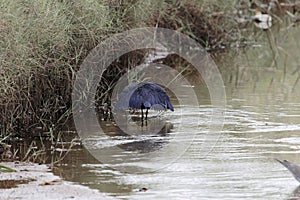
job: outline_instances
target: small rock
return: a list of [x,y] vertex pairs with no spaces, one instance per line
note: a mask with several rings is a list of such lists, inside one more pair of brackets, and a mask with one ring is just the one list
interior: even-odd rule
[[140,187],[139,192],[146,192],[148,189],[144,187],[142,188],[141,189]]

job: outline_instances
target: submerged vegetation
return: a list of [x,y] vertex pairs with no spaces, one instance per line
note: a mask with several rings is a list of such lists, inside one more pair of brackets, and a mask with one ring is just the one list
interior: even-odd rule
[[[256,4],[245,4],[232,1],[221,5],[216,1],[203,0],[199,1],[174,1],[170,0],[156,1],[142,1],[138,0],[122,1],[94,0],[84,1],[62,0],[49,1],[39,0],[35,1],[19,0],[14,1],[3,0],[0,6],[0,105],[0,144],[12,143],[12,137],[30,137],[47,133],[47,137],[58,141],[60,127],[69,122],[72,116],[71,109],[71,99],[72,85],[77,72],[83,60],[93,48],[112,34],[139,27],[154,26],[177,30],[188,35],[193,38],[210,51],[222,50],[234,46],[240,47],[246,39],[241,28],[247,24],[248,20],[242,23],[235,19],[238,15],[241,19],[241,11],[252,14],[256,6],[263,2],[255,1]],[[98,95],[96,99],[98,105],[108,102],[111,90],[118,79],[129,68],[141,63],[145,56],[145,52],[137,51],[124,55],[105,72],[98,89]],[[173,57],[165,62],[174,67],[185,61],[175,64],[176,58]],[[292,4],[288,13],[293,16],[298,10],[296,5]],[[283,7],[278,4],[276,9],[282,11]],[[28,157],[28,150],[22,154]],[[269,10],[265,10],[261,7],[262,11],[269,12]],[[275,18],[277,14],[271,13]],[[241,4],[242,8],[236,8]]]

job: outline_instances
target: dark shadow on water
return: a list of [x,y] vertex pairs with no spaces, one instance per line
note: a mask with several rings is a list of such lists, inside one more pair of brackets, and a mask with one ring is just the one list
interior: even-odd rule
[[[173,126],[171,123],[165,123],[161,130],[157,133],[152,135],[146,135],[148,136],[144,139],[143,140],[135,141],[119,145],[117,146],[127,151],[137,151],[140,153],[147,153],[155,151],[161,149],[168,141],[168,133],[170,133]],[[119,130],[121,134],[124,134],[120,128]]]
[[[124,173],[116,169],[111,165],[106,163],[102,163],[98,160],[83,146],[68,153],[66,157],[53,168],[54,174],[64,178],[64,179],[87,186],[93,189],[97,189],[101,192],[107,193],[113,196],[124,195],[133,193],[144,186],[143,185],[139,185],[117,182],[119,181],[112,181],[123,177]],[[111,137],[111,140],[120,140],[125,141],[125,143],[116,146],[128,153],[141,153],[141,154],[155,151],[161,149],[166,144],[169,139],[169,134],[174,126],[170,123],[165,123],[162,129],[157,133],[149,135],[144,135],[141,139],[133,140],[134,137],[125,133],[117,126],[116,126],[111,122],[103,122],[102,120],[101,125],[107,135]],[[137,171],[143,171],[143,169],[137,169]],[[129,143],[126,143],[127,139]]]

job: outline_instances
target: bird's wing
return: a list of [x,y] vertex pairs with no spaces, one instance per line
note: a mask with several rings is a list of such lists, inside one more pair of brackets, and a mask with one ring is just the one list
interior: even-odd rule
[[119,110],[124,110],[128,109],[129,106],[130,108],[130,100],[133,95],[133,94],[136,90],[137,86],[138,88],[138,83],[132,83],[124,88],[122,92],[119,94],[119,98],[117,102],[114,107],[114,109]]
[[160,89],[157,89],[158,94],[159,92],[159,101],[158,103],[162,105],[163,107],[164,105],[165,110],[167,109],[171,109],[169,110],[174,111],[174,109],[170,101],[170,99],[168,95],[163,88],[159,88]]

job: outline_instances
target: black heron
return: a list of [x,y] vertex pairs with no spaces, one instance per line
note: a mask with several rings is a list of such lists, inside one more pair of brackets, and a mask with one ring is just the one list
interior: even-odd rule
[[173,105],[171,104],[170,99],[168,95],[164,89],[160,86],[152,82],[142,82],[138,83],[136,82],[129,85],[121,92],[120,97],[115,107],[118,110],[122,109],[124,110],[129,108],[134,109],[141,109],[142,117],[141,119],[143,123],[144,118],[143,111],[146,108],[145,119],[147,122],[148,109],[152,108],[156,110],[165,110],[169,109],[172,111],[174,111]]

